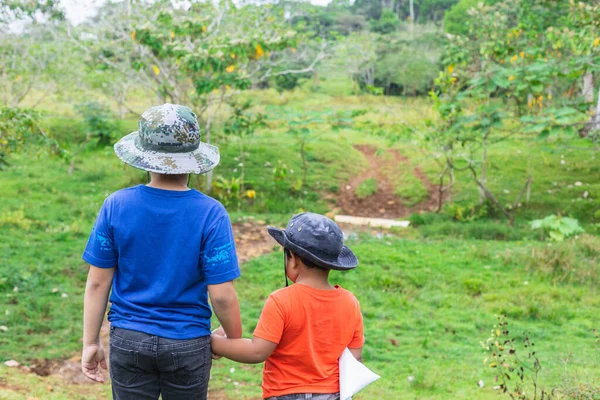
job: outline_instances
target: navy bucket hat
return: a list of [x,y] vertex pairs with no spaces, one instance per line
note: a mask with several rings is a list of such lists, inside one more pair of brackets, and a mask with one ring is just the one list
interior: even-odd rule
[[342,271],[356,268],[358,260],[354,253],[343,242],[343,233],[336,223],[328,217],[318,214],[306,212],[292,216],[285,230],[267,226],[268,232],[280,245],[301,257],[323,268]]

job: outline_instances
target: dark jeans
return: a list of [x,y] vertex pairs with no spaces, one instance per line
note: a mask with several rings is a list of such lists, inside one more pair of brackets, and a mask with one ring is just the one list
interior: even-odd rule
[[111,327],[110,336],[110,373],[114,400],[157,400],[162,393],[162,400],[206,400],[210,370],[212,362],[210,343],[210,336],[201,337],[187,340],[180,340],[168,339],[135,331]]
[[291,394],[280,396],[276,396],[267,398],[266,400],[303,400],[307,399],[316,400],[340,400],[340,393],[330,394],[312,394],[308,393],[306,394]]

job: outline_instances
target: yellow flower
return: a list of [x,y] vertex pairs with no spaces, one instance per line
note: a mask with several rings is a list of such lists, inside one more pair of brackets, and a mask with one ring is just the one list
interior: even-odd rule
[[206,26],[202,26],[202,32],[206,32],[207,31],[207,27]]
[[21,81],[22,79],[22,75],[17,75],[19,76],[15,77],[14,82],[18,82],[17,83]]
[[159,75],[160,74],[160,70],[158,66],[154,65],[152,67],[155,74],[155,75]]
[[524,58],[525,54],[525,53],[521,51],[519,54],[521,58]]
[[228,85],[225,85],[225,88],[228,90],[232,88]]
[[291,52],[294,53],[296,53],[296,49],[295,48],[291,48]]
[[594,45],[594,47],[596,47],[600,45],[600,38],[596,38],[593,43]]
[[136,38],[136,31],[134,31],[136,30],[132,31],[131,36],[131,38],[134,42]]
[[552,94],[549,92],[547,95],[548,100],[551,100],[552,98]]
[[508,77],[508,81],[512,81],[516,79],[516,77],[511,75],[511,76]]
[[457,79],[456,77],[453,77],[451,80],[452,85],[454,85],[456,83]]
[[231,73],[235,70],[235,66],[234,65],[230,65],[226,68],[226,72]]
[[260,44],[255,45],[256,57],[259,58],[263,56],[264,55],[264,51]]
[[518,60],[518,56],[516,55],[514,55],[510,60],[511,63],[513,63],[517,61]]
[[230,57],[233,59],[237,58],[236,57],[236,55],[232,53],[231,52]]
[[447,69],[448,71],[448,73],[452,74],[455,68],[455,66],[453,65],[449,65]]
[[171,31],[170,33],[170,37],[173,38],[175,37],[175,35],[174,31]]
[[250,199],[254,199],[256,197],[256,193],[255,190],[247,190],[245,194],[246,197]]

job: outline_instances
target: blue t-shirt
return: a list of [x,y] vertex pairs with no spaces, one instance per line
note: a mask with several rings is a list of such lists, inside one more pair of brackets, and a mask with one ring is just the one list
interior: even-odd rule
[[100,211],[82,258],[93,266],[101,268],[116,268],[113,281],[109,316],[112,326],[133,330],[172,339],[189,339],[210,334],[210,320],[212,313],[208,303],[207,285],[219,284],[236,279],[240,274],[230,220],[224,208],[218,201],[195,190],[183,191],[170,191],[140,185],[115,192],[106,199]]

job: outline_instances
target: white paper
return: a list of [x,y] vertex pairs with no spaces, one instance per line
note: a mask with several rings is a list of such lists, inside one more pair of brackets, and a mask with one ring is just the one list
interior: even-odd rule
[[339,360],[340,392],[340,396],[341,400],[351,400],[353,396],[365,387],[380,378],[380,376],[374,373],[363,364],[354,358],[354,357],[348,348],[346,348]]

